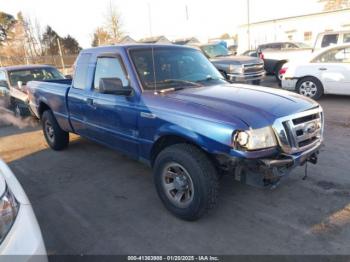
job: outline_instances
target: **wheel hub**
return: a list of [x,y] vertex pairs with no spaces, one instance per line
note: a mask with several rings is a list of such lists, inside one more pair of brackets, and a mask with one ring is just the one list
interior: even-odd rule
[[181,208],[185,208],[189,206],[193,199],[194,192],[194,188],[192,180],[188,172],[184,167],[177,163],[169,163],[164,169],[162,173],[162,181],[163,187],[165,194],[170,201],[176,206]]

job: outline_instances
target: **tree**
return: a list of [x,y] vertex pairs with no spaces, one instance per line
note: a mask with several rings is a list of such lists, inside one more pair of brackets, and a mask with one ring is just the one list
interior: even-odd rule
[[324,5],[324,11],[329,11],[342,9],[349,8],[350,6],[350,0],[318,0],[319,3],[323,3]]
[[101,27],[98,27],[95,31],[93,35],[92,46],[94,47],[109,44],[111,40],[111,38],[108,32]]
[[111,38],[112,43],[116,43],[120,41],[123,38],[124,34],[122,27],[122,20],[121,15],[118,11],[116,7],[110,3],[109,9],[106,16],[106,30],[109,34]]
[[80,52],[82,48],[79,45],[79,44],[76,39],[69,35],[65,36],[67,37],[62,38],[61,43],[63,47],[63,53],[68,54],[76,54]]
[[16,22],[16,20],[12,15],[2,12],[0,12],[0,45],[10,37],[11,33],[11,28],[12,30]]
[[227,39],[231,38],[229,34],[227,33],[225,33],[221,35],[220,38],[221,39]]
[[42,38],[44,53],[47,55],[55,55],[59,54],[59,49],[57,39],[60,39],[59,35],[49,26],[47,26],[42,36]]

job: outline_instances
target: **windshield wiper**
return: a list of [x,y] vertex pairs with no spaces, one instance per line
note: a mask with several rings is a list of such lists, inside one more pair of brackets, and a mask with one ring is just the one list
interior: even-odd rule
[[191,81],[179,79],[166,79],[158,83],[167,83],[165,84],[174,83],[179,83],[188,84],[199,87],[202,86],[199,83]]
[[158,92],[162,94],[164,93],[176,91],[181,90],[186,88],[183,87],[171,87],[173,88],[168,88],[159,90]]
[[222,78],[213,78],[212,76],[208,76],[204,79],[196,81],[199,83],[202,82],[207,82],[219,80],[225,80]]

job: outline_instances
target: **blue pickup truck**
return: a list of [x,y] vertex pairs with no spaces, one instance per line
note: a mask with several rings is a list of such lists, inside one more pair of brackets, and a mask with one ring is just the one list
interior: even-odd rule
[[229,174],[242,183],[268,187],[276,185],[282,177],[288,174],[294,167],[311,162],[315,164],[323,138],[323,112],[321,106],[313,100],[285,91],[240,84],[231,84],[224,80],[219,72],[199,50],[189,47],[170,45],[147,45],[135,44],[127,45],[101,47],[83,50],[77,58],[73,80],[43,81],[29,82],[28,86],[30,105],[37,117],[41,119],[44,135],[49,146],[55,150],[65,149],[69,142],[69,133],[74,133],[108,146],[134,158],[146,163],[153,168],[155,186],[160,198],[167,209],[175,215],[186,220],[196,220],[216,205],[220,175]]

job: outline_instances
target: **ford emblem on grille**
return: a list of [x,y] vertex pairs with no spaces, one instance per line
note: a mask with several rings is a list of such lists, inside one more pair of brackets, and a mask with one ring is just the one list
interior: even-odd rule
[[304,132],[310,134],[312,134],[316,131],[317,127],[315,122],[314,122],[307,124],[305,128],[304,127]]

